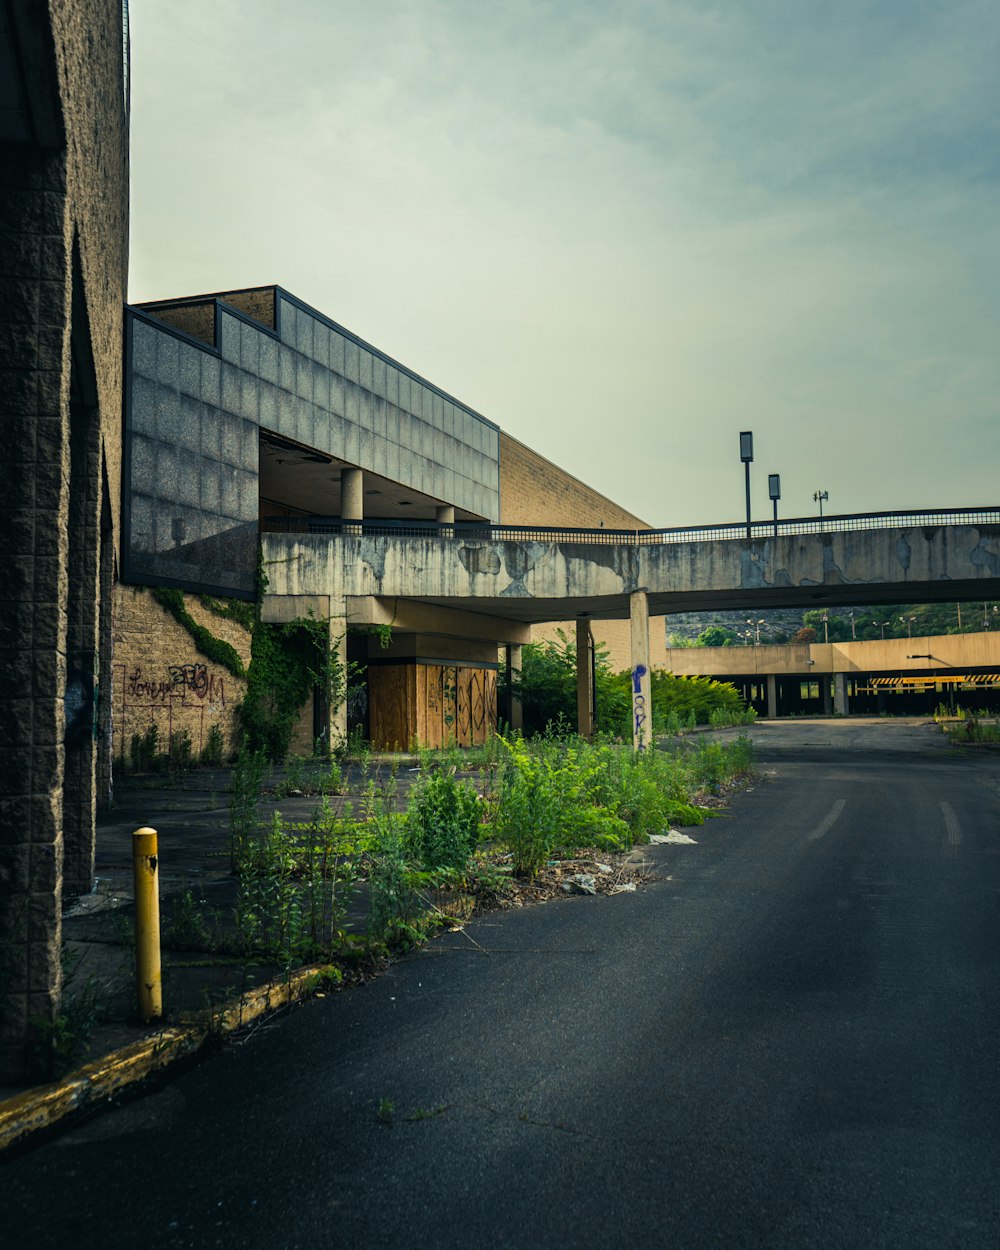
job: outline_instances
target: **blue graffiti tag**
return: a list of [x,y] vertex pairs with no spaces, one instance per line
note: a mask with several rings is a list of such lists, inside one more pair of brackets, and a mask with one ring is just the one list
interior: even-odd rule
[[638,741],[641,750],[643,743],[643,728],[646,722],[646,703],[641,686],[642,678],[648,673],[645,665],[637,665],[632,671],[634,727],[634,734]]

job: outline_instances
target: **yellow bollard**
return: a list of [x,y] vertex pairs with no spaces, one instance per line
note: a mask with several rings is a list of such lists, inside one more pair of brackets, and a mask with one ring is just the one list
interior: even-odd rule
[[163,1016],[162,998],[158,874],[157,831],[145,826],[133,832],[133,862],[135,909],[136,969],[139,1017],[146,1023]]

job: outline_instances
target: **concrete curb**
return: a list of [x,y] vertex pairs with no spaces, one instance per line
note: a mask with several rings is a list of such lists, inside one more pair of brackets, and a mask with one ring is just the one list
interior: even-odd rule
[[201,1049],[210,1039],[232,1033],[268,1013],[308,997],[330,979],[340,980],[340,972],[334,965],[322,964],[300,968],[285,979],[272,981],[219,1008],[195,1013],[175,1027],[167,1028],[109,1054],[70,1073],[57,1082],[40,1086],[0,1102],[0,1152],[54,1125],[66,1117],[109,1099]]

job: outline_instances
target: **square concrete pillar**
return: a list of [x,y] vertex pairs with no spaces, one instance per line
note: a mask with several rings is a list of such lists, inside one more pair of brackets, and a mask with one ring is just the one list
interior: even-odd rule
[[639,590],[630,594],[630,611],[633,744],[636,750],[644,749],[652,743],[652,716],[650,674],[649,619],[648,596],[645,590]]
[[331,650],[336,653],[343,676],[343,685],[341,690],[333,692],[328,707],[328,744],[331,752],[344,743],[347,737],[347,705],[346,688],[348,659],[347,650],[347,622],[346,613],[329,617],[329,643]]
[[590,739],[593,735],[595,726],[594,703],[595,697],[592,654],[593,642],[589,618],[581,617],[576,620],[576,679],[577,701],[577,725],[580,736]]
[[520,695],[516,685],[520,680],[522,664],[522,646],[510,644],[505,647],[509,695],[505,714],[510,730],[521,730],[523,726],[523,710]]
[[834,674],[834,709],[837,714],[845,716],[849,714],[849,702],[847,674]]
[[766,679],[767,715],[768,719],[776,719],[778,714],[777,709],[777,678],[775,674],[767,674]]

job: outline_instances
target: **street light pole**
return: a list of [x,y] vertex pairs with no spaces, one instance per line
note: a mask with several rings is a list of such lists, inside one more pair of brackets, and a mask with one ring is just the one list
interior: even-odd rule
[[774,537],[777,538],[778,534],[778,502],[781,497],[780,474],[770,474],[768,480],[769,496],[773,504],[773,513]]
[[742,431],[740,435],[740,457],[745,467],[746,513],[746,534],[748,543],[751,538],[751,501],[750,478],[750,465],[753,460],[753,434],[749,431]]

